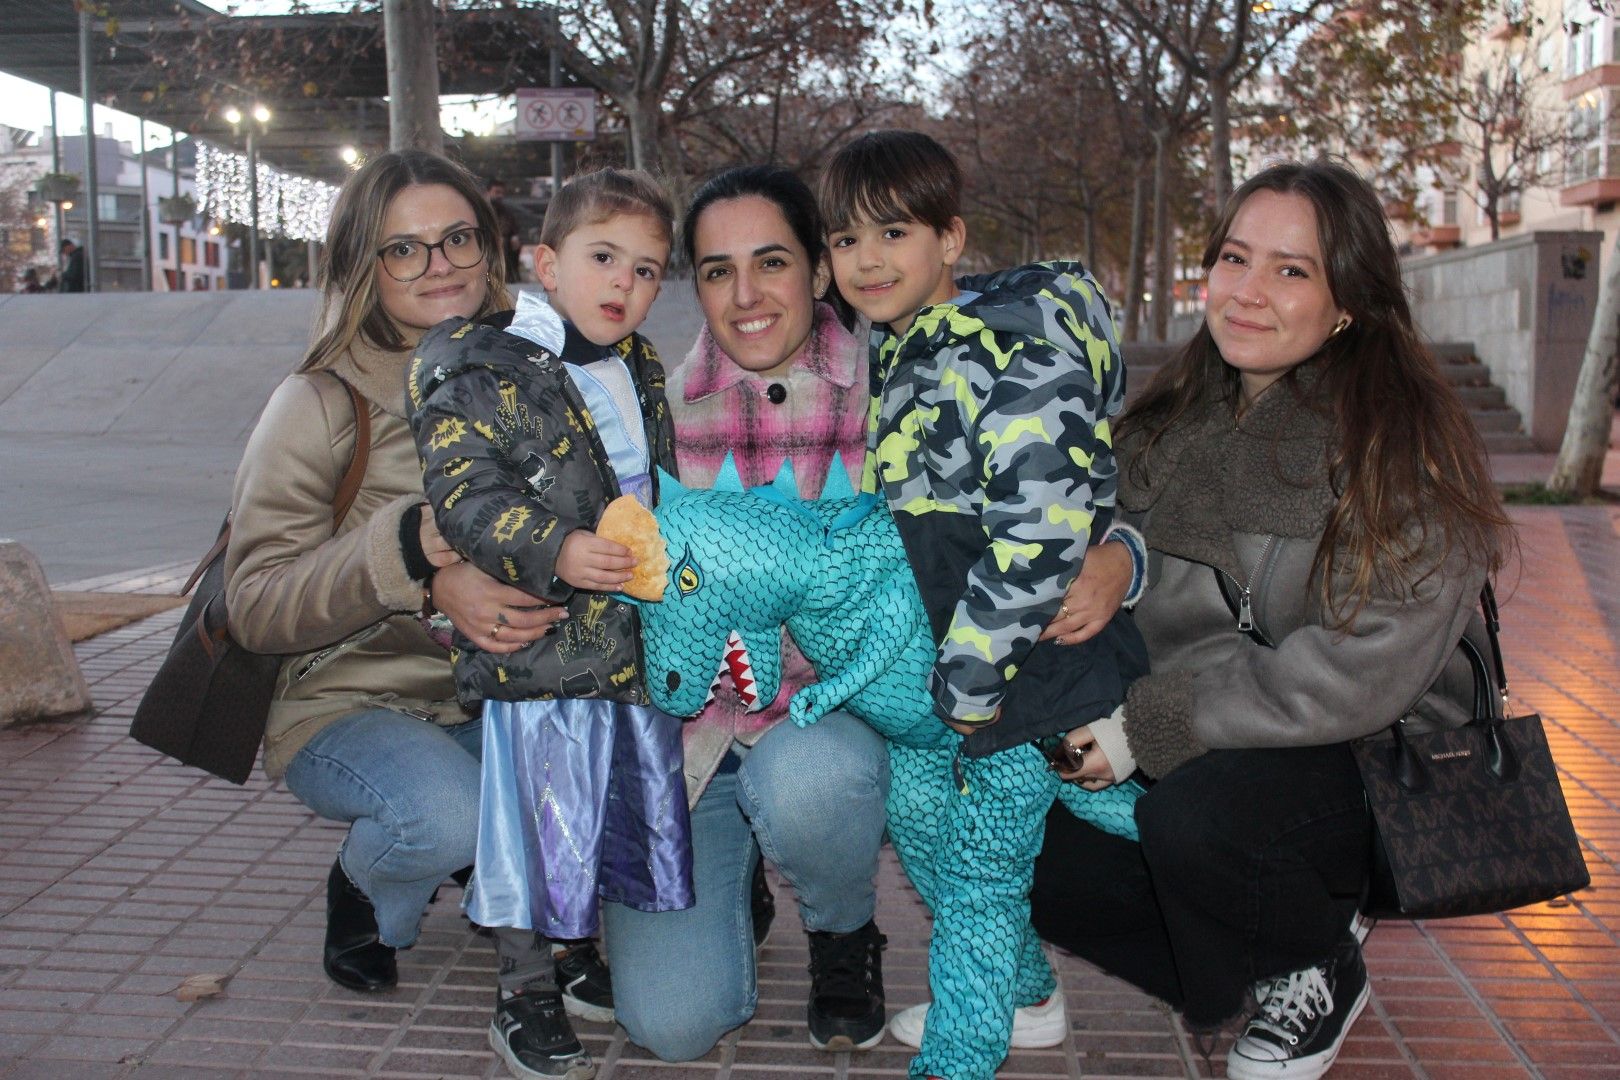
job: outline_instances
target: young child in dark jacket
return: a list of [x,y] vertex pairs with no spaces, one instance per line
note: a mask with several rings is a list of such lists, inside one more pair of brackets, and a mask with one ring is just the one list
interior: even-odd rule
[[550,300],[524,293],[508,326],[448,321],[423,336],[409,374],[412,423],[437,524],[453,548],[481,569],[569,612],[553,632],[514,652],[500,651],[500,621],[488,629],[484,648],[458,633],[452,643],[458,693],[465,702],[484,701],[483,773],[477,859],[465,909],[474,922],[499,929],[502,995],[489,1039],[516,1075],[586,1080],[595,1069],[573,1034],[563,1010],[611,1021],[611,997],[561,993],[565,977],[513,928],[558,940],[588,939],[597,932],[599,897],[651,912],[684,908],[693,903],[679,722],[646,704],[637,614],[611,594],[629,580],[634,560],[628,549],[593,532],[606,503],[624,493],[653,505],[655,467],[676,471],[662,369],[653,348],[635,332],[657,295],[671,246],[672,214],[668,197],[645,174],[605,169],[574,179],[553,198],[543,225],[535,266]]
[[1134,839],[1134,782],[1095,792],[1059,782],[1035,741],[1112,713],[1132,678],[1146,672],[1146,649],[1125,615],[1079,646],[1041,640],[1088,548],[1110,526],[1117,482],[1107,423],[1123,404],[1123,370],[1108,304],[1092,276],[1076,263],[1038,264],[960,281],[952,276],[966,236],[959,210],[960,171],[949,153],[923,133],[890,130],[864,136],[838,151],[822,175],[821,199],[834,275],[842,295],[873,323],[866,490],[882,494],[894,515],[939,647],[930,685],[940,736],[932,748],[891,744],[888,831],[903,867],[935,916],[928,964],[933,1003],[903,1010],[890,1021],[890,1034],[921,1051],[909,1065],[912,1079],[990,1080],[1011,1047],[1057,1046],[1067,1033],[1063,997],[1030,923],[1028,894],[1047,812],[1055,800],[1100,829]]

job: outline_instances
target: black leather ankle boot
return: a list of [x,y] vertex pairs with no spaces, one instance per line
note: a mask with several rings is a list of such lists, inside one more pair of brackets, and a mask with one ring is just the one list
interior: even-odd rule
[[325,938],[323,967],[328,977],[341,986],[359,992],[374,992],[394,987],[398,980],[395,949],[380,942],[377,922],[372,902],[348,879],[339,862],[334,862],[327,884],[327,925]]

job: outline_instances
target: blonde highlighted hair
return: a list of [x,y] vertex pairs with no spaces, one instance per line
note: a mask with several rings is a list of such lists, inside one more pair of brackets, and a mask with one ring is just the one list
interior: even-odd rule
[[375,280],[382,271],[376,251],[382,246],[383,221],[394,198],[409,186],[444,184],[457,192],[473,207],[477,227],[482,230],[488,286],[478,316],[513,306],[505,281],[505,260],[499,257],[500,230],[492,207],[480,186],[465,168],[441,156],[421,151],[410,150],[385,153],[371,159],[346,182],[336,200],[320,262],[318,281],[323,294],[316,336],[298,369],[304,371],[327,368],[361,336],[380,349],[403,350],[410,344],[382,307]]

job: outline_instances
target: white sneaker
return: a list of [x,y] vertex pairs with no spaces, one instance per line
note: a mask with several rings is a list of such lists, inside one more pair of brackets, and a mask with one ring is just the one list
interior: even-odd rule
[[[1044,1002],[1015,1009],[1010,1041],[1010,1048],[1023,1049],[1050,1048],[1061,1044],[1067,1032],[1067,1025],[1064,996],[1060,986]],[[889,1021],[889,1032],[900,1043],[915,1048],[921,1047],[929,1004],[923,1003],[900,1011]]]

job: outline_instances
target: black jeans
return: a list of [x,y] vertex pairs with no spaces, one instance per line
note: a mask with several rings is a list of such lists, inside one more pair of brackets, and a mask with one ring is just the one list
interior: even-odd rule
[[1149,789],[1136,806],[1141,844],[1110,837],[1057,807],[1049,815],[1044,846],[1037,861],[1031,899],[1034,924],[1041,936],[1174,1005],[1196,1029],[1214,1028],[1242,1009],[1249,986],[1259,979],[1305,968],[1326,959],[1348,935],[1348,923],[1368,870],[1370,827],[1362,785],[1347,744],[1324,747],[1212,751],[1187,763]]

